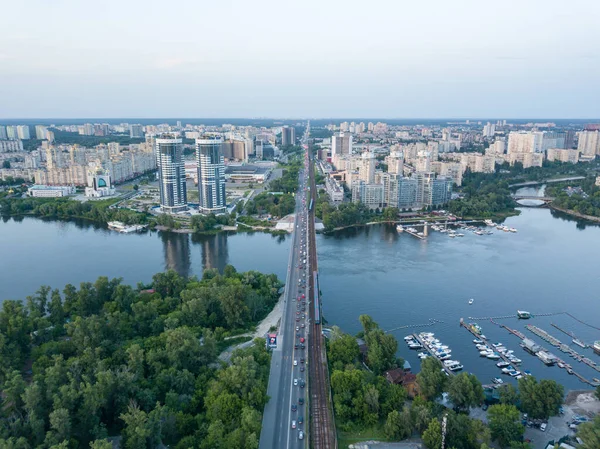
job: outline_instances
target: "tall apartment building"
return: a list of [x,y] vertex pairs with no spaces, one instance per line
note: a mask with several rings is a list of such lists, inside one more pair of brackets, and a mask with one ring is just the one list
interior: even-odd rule
[[491,124],[490,122],[487,122],[483,129],[483,137],[488,138],[490,138],[494,136],[495,134],[495,124]]
[[142,125],[138,124],[131,124],[129,127],[130,134],[130,138],[142,138],[144,137]]
[[47,140],[47,135],[48,129],[46,126],[40,125],[36,125],[35,127],[36,139],[41,140]]
[[403,175],[404,165],[404,157],[402,151],[394,150],[396,151],[391,151],[389,155],[385,157],[385,162],[388,167],[388,173],[392,174],[396,174]]
[[487,155],[499,155],[504,154],[506,146],[505,142],[502,140],[497,140],[491,144],[490,145],[485,151],[486,156]]
[[282,146],[290,145],[294,145],[295,143],[295,128],[293,127],[286,126],[282,127]]
[[583,156],[590,157],[600,154],[600,131],[596,130],[597,131],[583,131],[579,133],[579,139],[577,148]]
[[7,140],[8,138],[6,130],[6,126],[0,125],[0,140]]
[[361,163],[359,169],[359,179],[365,183],[370,184],[374,183],[375,179],[375,155],[369,151],[365,151],[361,156]]
[[507,150],[508,154],[519,153],[538,153],[542,152],[542,148],[543,132],[510,132],[508,139],[508,146]]
[[361,180],[352,184],[352,202],[359,202],[364,204],[371,209],[383,208],[384,204],[384,184],[368,184]]
[[348,154],[352,154],[352,135],[342,132],[341,133],[332,135],[332,158],[337,155]]
[[159,177],[159,184],[161,208],[164,212],[173,213],[183,211],[187,209],[187,195],[182,139],[178,138],[172,134],[161,134],[155,140],[155,155],[157,162]]
[[30,129],[28,125],[18,125],[17,128],[17,135],[18,139],[24,140],[28,140],[31,138],[30,135]]
[[508,161],[511,166],[518,162],[522,164],[523,168],[536,167],[541,167],[543,162],[543,153],[512,153],[508,155]]
[[204,135],[203,137],[196,140],[196,153],[198,168],[199,210],[199,211],[206,214],[213,213],[226,213],[225,170],[223,152],[223,140],[221,136],[215,135]]
[[13,152],[20,152],[24,151],[22,141],[20,140],[0,140],[0,153]]
[[7,125],[6,128],[7,139],[12,140],[17,140],[18,138],[18,134],[17,127],[13,125]]

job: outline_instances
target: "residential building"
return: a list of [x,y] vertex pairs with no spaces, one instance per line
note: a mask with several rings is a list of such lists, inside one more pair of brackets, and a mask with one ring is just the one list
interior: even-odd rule
[[0,140],[7,140],[8,138],[6,130],[6,126],[0,125]]
[[361,164],[359,168],[359,179],[366,184],[373,184],[375,181],[375,163],[376,165],[375,155],[369,151],[365,151],[361,156]]
[[159,177],[160,202],[162,211],[169,213],[174,213],[183,211],[187,209],[187,196],[182,139],[178,138],[173,134],[163,134],[156,137],[155,142],[155,155],[157,162]]
[[35,185],[29,188],[28,187],[27,195],[31,197],[54,198],[59,197],[63,197],[69,195],[75,194],[76,190],[74,186],[61,186],[39,185]]
[[46,170],[36,170],[34,177],[36,184],[58,186],[68,185],[83,186],[87,185],[87,167],[82,165],[73,165],[71,166],[50,168]]
[[546,151],[548,161],[556,161],[572,163],[579,163],[579,150],[565,149],[555,149],[551,148]]
[[494,136],[495,134],[495,124],[491,124],[490,122],[487,122],[483,129],[483,137],[488,138],[490,138]]
[[485,154],[488,155],[500,155],[505,153],[505,149],[506,145],[504,141],[499,139],[494,142],[485,150]]
[[24,151],[22,141],[20,140],[0,140],[0,153],[15,152],[20,152]]
[[282,127],[282,146],[290,145],[294,145],[295,143],[295,128],[293,127],[286,126]]
[[142,138],[144,137],[143,128],[141,124],[131,124],[129,127],[130,134],[130,138]]
[[344,191],[342,187],[338,181],[334,178],[332,176],[328,176],[325,183],[327,192],[330,198],[333,203],[339,203],[343,202],[344,198]]
[[13,125],[7,125],[6,128],[7,139],[12,140],[17,140],[18,138],[18,134],[17,127]]
[[508,161],[511,166],[518,162],[522,164],[523,168],[527,168],[535,166],[537,167],[541,167],[543,162],[543,153],[512,153],[508,155]]
[[361,203],[372,209],[382,208],[384,205],[384,195],[383,184],[368,184],[361,180],[356,183],[353,183],[352,188],[352,201]]
[[36,125],[35,127],[36,139],[41,140],[47,140],[47,135],[48,129],[46,126],[42,125]]
[[521,153],[538,153],[542,152],[542,148],[543,132],[510,132],[508,139],[508,148],[507,150],[508,154]]
[[389,155],[385,157],[385,162],[388,167],[388,173],[392,174],[396,174],[403,175],[404,167],[404,157],[402,151],[394,150],[396,151],[391,151]]
[[347,133],[342,132],[332,135],[332,158],[337,155],[348,155],[352,154],[352,135]]
[[[207,134],[196,140],[196,154],[198,166],[199,211],[206,214],[211,213],[226,213],[225,177],[225,170],[223,153],[222,149],[223,145],[223,138],[219,135]],[[263,157],[265,148],[263,144]]]
[[461,164],[463,167],[463,173],[468,168],[472,172],[495,173],[495,156],[483,155],[479,153],[462,153],[461,156]]
[[579,150],[582,156],[591,157],[600,154],[600,131],[596,130],[597,131],[583,131],[579,133],[579,137],[577,149]]
[[409,209],[417,206],[417,198],[418,182],[417,178],[408,178],[402,177],[398,182],[398,209]]
[[381,175],[382,179],[383,186],[384,192],[384,202],[386,206],[391,207],[398,207],[399,201],[399,184],[404,175],[400,174],[386,172]]

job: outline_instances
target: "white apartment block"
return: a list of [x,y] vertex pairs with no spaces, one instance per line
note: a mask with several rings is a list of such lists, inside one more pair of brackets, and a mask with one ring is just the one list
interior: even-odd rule
[[22,141],[20,140],[0,140],[0,153],[13,152],[20,152],[24,151]]
[[593,157],[596,155],[600,154],[600,131],[583,131],[579,133],[578,147],[577,148],[581,153],[582,156]]
[[552,148],[547,150],[547,161],[557,161],[571,163],[579,163],[579,150],[561,149]]
[[519,153],[537,153],[542,152],[543,133],[539,132],[513,132],[509,133],[507,150],[508,154]]
[[512,153],[508,155],[508,161],[511,166],[518,162],[523,163],[523,168],[536,167],[541,167],[543,162],[543,153]]

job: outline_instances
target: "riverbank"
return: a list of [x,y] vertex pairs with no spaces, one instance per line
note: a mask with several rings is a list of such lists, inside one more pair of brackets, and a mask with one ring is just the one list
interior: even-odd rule
[[556,206],[549,202],[548,206],[550,209],[558,211],[566,214],[572,216],[597,223],[600,223],[600,217],[591,216],[591,215],[582,214],[573,210],[566,209],[562,208]]

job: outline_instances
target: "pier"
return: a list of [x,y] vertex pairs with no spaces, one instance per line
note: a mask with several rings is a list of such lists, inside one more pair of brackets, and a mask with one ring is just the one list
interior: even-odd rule
[[557,325],[553,323],[551,323],[551,325],[561,332],[565,334],[573,339],[576,339],[580,341],[585,347],[584,349],[589,347],[589,345],[578,339],[573,332],[568,331],[563,329]]
[[[417,333],[414,333],[413,336],[422,346],[424,350],[425,350],[429,353],[431,357],[437,358],[435,354],[424,341]],[[449,375],[453,375],[456,374],[452,371],[442,362],[443,363],[441,363],[445,372]]]
[[[576,352],[566,345],[561,343],[559,340],[551,336],[541,329],[531,325],[526,325],[527,329],[541,338],[547,341],[556,343],[561,351],[566,347],[569,353],[574,353],[578,355]],[[574,375],[582,382],[592,386],[598,386],[598,383],[587,379],[572,369],[571,365],[557,357],[557,361],[561,363],[563,369],[566,369],[568,373]],[[523,340],[527,337],[520,332],[514,329],[512,329],[504,325],[500,325],[510,333],[518,337]],[[592,361],[586,358],[579,356],[582,360],[578,360],[583,362],[600,372],[600,368]],[[540,347],[542,351],[549,351],[543,347]],[[560,369],[562,367],[558,365]]]
[[404,232],[409,234],[417,238],[422,240],[425,239],[425,235],[422,236],[417,233],[411,231],[405,228],[403,231]]
[[[485,343],[484,344],[488,345],[493,348],[489,342],[487,338],[482,338],[481,334],[480,334],[473,330],[473,328],[467,324],[463,323],[465,322],[461,320],[460,325],[469,331],[476,338],[481,340]],[[503,354],[495,351],[500,357],[503,361],[510,364],[511,365],[517,365],[517,363],[511,361]]]
[[[509,319],[511,318],[518,319],[518,317],[515,313],[511,315],[496,316],[478,317],[468,317],[469,320],[475,321],[490,320]],[[548,313],[543,313],[531,314],[531,318],[537,317],[541,317],[554,316],[564,314],[571,315],[567,312],[552,312]]]

